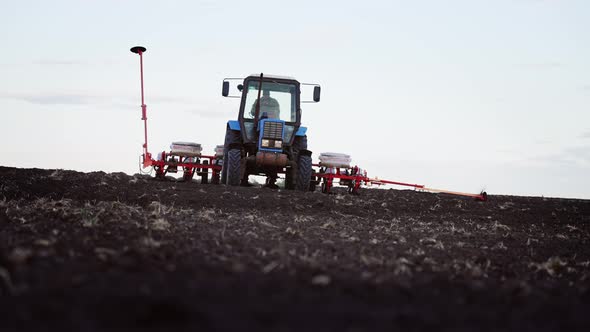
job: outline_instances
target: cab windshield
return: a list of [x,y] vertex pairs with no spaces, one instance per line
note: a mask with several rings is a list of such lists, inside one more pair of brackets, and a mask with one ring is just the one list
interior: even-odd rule
[[[288,122],[296,122],[296,115],[295,98],[296,88],[295,84],[291,84],[272,82],[263,82],[260,94],[260,103],[259,118],[267,117],[273,119],[279,119]],[[260,82],[256,81],[250,81],[247,87],[244,114],[244,119],[254,119],[255,115],[258,97],[258,93]]]

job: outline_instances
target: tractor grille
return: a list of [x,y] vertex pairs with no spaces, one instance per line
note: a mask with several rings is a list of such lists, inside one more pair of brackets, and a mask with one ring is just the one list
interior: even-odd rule
[[273,139],[278,140],[282,140],[282,137],[283,123],[279,122],[265,122],[263,130],[263,138]]

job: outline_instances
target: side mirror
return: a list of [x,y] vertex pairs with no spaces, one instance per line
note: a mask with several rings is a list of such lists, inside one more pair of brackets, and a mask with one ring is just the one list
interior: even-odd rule
[[243,85],[242,84],[238,84],[237,87],[237,88],[241,93],[243,89]]
[[229,83],[228,81],[224,81],[223,83],[222,90],[222,96],[227,97],[229,94]]
[[314,87],[313,96],[313,101],[315,102],[319,102],[320,100],[321,87],[320,86],[316,86]]

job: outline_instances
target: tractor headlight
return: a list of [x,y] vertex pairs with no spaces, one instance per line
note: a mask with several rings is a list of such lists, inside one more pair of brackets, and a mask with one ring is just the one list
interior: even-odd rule
[[282,146],[282,140],[276,140],[274,143],[274,147],[277,148],[281,148]]
[[261,146],[264,147],[269,147],[270,145],[270,140],[266,139],[262,139],[261,142]]

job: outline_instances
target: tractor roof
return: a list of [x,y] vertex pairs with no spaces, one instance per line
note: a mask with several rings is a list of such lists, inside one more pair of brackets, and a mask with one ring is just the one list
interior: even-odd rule
[[[297,81],[296,80],[294,77],[275,75],[269,74],[265,74],[264,73],[263,78],[272,79],[291,80]],[[248,76],[251,77],[260,77],[260,74],[252,74]]]

